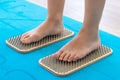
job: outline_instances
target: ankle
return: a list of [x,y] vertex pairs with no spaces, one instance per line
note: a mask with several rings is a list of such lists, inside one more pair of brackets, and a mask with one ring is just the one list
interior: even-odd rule
[[99,40],[99,35],[98,31],[92,31],[88,29],[81,29],[81,30],[78,34],[79,37],[81,37],[81,36],[87,39],[90,39],[93,40],[91,39],[95,40]]
[[47,25],[51,26],[50,25],[53,27],[59,27],[63,28],[64,26],[61,20],[57,19],[59,20],[55,19],[54,19],[46,18],[48,19],[44,22],[48,24]]
[[59,24],[62,24],[62,18],[60,17],[55,16],[57,17],[49,17],[48,16],[47,21]]
[[98,31],[98,26],[83,26],[80,32],[79,31],[79,35],[80,33],[84,33],[90,35],[98,35],[99,29]]

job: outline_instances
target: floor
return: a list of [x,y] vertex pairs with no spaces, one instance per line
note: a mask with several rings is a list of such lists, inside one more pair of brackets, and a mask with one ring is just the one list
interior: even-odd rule
[[[106,3],[104,11],[100,25],[100,29],[112,34],[117,36],[120,37],[120,17],[119,19],[120,15],[120,11],[117,10],[120,10],[120,6],[119,3],[120,5],[120,0],[106,0]],[[76,1],[70,0],[66,0],[64,12],[64,15],[74,19],[82,22],[83,21],[84,13],[84,0],[74,0]],[[47,8],[47,0],[29,0],[29,1],[39,5]]]
[[[120,38],[106,33],[101,31],[101,40],[102,44],[103,44],[110,47],[112,50],[113,48],[113,54],[110,56],[91,65],[90,66],[80,70],[68,76],[63,77],[59,77],[52,74],[48,71],[40,66],[38,62],[38,60],[43,58],[44,57],[52,54],[56,52],[64,45],[74,37],[74,36],[65,40],[60,41],[56,43],[50,45],[29,53],[23,54],[19,52],[18,52],[6,45],[5,41],[11,37],[16,36],[22,34],[27,31],[35,27],[41,23],[45,19],[46,15],[46,10],[43,8],[32,4],[27,2],[26,0],[0,0],[0,36],[1,34],[0,41],[0,80],[79,80],[77,79],[84,80],[109,80],[120,80],[120,53],[119,55],[120,49]],[[65,17],[65,24],[67,28],[68,26],[70,30],[75,31],[75,35],[79,30],[77,29],[81,28],[78,26],[81,26],[81,23],[75,21]],[[76,16],[66,12],[67,10],[66,8],[65,10],[65,15],[69,16],[77,20],[79,20],[81,19],[79,18],[83,16],[78,17],[80,15],[77,15],[78,14],[77,9],[75,10]],[[74,10],[67,7],[68,6],[71,4],[67,4],[66,7],[72,12]],[[43,3],[44,5],[47,4],[43,1],[42,5]],[[118,19],[120,17],[116,16],[118,17],[114,19]],[[71,26],[77,26],[75,27],[69,27]],[[120,30],[118,28],[114,28],[117,30],[117,29]],[[71,0],[67,0],[65,1],[69,1]],[[114,14],[116,15],[116,11]],[[15,43],[17,43],[16,40]]]

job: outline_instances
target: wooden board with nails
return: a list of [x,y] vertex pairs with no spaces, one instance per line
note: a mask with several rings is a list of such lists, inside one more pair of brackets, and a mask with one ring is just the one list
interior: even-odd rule
[[65,39],[74,35],[74,34],[75,33],[70,30],[65,28],[63,32],[61,34],[57,35],[53,35],[47,36],[42,39],[39,41],[28,44],[24,44],[20,41],[21,35],[10,38],[7,40],[6,39],[6,44],[13,48],[14,49],[20,52],[24,53],[29,52],[36,49],[40,48],[53,43],[61,40]]
[[99,48],[93,51],[85,57],[76,61],[68,62],[63,61],[53,58],[53,56],[51,55],[43,58],[39,60],[39,64],[51,72],[52,72],[57,75],[60,76],[64,76],[72,73],[76,71],[81,69],[82,68],[87,66],[105,57],[111,54],[112,53],[112,49],[108,47],[101,45]]

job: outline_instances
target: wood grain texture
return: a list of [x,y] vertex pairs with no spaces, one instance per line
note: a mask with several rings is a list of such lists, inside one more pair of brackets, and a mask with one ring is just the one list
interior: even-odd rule
[[[106,3],[104,11],[100,25],[100,29],[107,32],[117,36],[120,37],[120,13],[119,9],[120,11],[120,7],[119,3],[120,5],[120,0],[106,0]],[[66,0],[64,12],[64,15],[79,21],[83,22],[84,12],[84,0],[74,0],[76,1],[72,0]],[[47,8],[47,0],[28,0],[34,3]]]

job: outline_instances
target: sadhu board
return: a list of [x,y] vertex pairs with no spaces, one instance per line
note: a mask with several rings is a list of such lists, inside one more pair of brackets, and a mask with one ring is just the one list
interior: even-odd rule
[[17,35],[19,36],[12,37],[6,40],[6,44],[13,48],[14,49],[22,53],[26,53],[37,49],[45,46],[59,41],[65,39],[74,35],[74,32],[66,28],[64,28],[64,30],[61,34],[57,35],[51,35],[47,36],[40,40],[36,42],[33,42],[29,44],[25,44],[20,41],[20,39],[22,35]]
[[39,64],[46,69],[55,74],[59,76],[65,76],[70,74],[87,66],[101,59],[106,57],[111,54],[112,54],[112,49],[106,46],[102,45],[99,47],[99,48],[91,52],[86,56],[83,58],[76,61],[68,62],[67,62],[60,60],[56,59],[51,55],[45,57],[39,60]]

